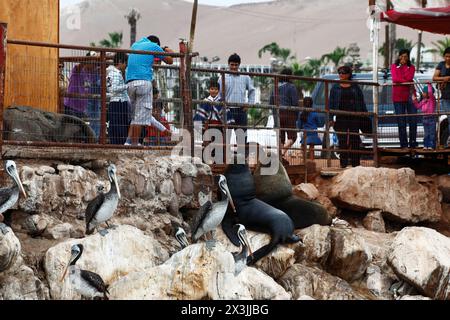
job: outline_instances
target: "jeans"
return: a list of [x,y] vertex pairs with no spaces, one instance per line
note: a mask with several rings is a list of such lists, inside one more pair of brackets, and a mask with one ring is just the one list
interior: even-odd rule
[[128,135],[129,119],[129,106],[128,101],[114,101],[109,103],[109,106],[107,115],[109,123],[109,128],[108,132],[109,140],[110,144],[114,144],[123,145],[125,142]]
[[424,147],[430,147],[434,149],[436,146],[436,117],[434,116],[424,116],[423,120],[424,132]]
[[[406,117],[397,117],[398,128],[400,144],[400,148],[407,148],[408,146],[407,134],[406,125],[408,122],[409,126],[409,147],[413,148],[418,146],[416,141],[417,131],[417,117],[410,117],[404,116]],[[417,110],[414,106],[411,101],[406,102],[394,102],[395,113],[398,115],[405,114],[417,114]]]
[[87,104],[87,107],[86,112],[89,120],[90,126],[93,130],[98,140],[100,133],[100,120],[101,110],[100,105],[97,101],[93,100],[89,100]]
[[[450,99],[441,99],[441,109],[440,107],[441,112],[450,112]],[[442,144],[446,147],[448,147],[448,139],[450,136],[450,115],[447,115],[448,123],[449,123],[448,128],[448,130],[447,141],[441,141]]]

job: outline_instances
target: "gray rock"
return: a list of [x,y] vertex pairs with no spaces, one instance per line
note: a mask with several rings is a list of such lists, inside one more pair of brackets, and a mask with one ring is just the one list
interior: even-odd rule
[[363,220],[363,226],[368,230],[374,231],[376,232],[385,233],[386,231],[385,225],[382,214],[381,210],[375,210],[377,211],[373,211],[369,212]]

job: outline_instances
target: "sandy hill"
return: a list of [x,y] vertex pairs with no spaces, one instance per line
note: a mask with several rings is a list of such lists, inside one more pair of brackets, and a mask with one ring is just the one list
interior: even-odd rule
[[[337,46],[347,46],[354,41],[361,47],[361,56],[363,60],[370,56],[369,32],[366,26],[366,13],[367,1],[359,0],[279,0],[274,2],[240,5],[229,7],[218,7],[199,5],[198,17],[194,50],[207,57],[219,56],[224,64],[230,53],[238,52],[246,63],[268,64],[270,56],[266,53],[260,60],[257,55],[258,50],[265,45],[274,41],[283,47],[290,48],[300,61],[306,57],[318,57],[333,50]],[[129,26],[124,16],[132,6],[140,10],[142,17],[138,24],[138,38],[153,33],[159,35],[163,45],[168,45],[173,48],[178,48],[179,38],[189,38],[189,33],[192,4],[181,0],[163,0],[159,1],[137,0],[87,0],[79,5],[81,16],[81,25],[79,30],[69,30],[67,21],[73,13],[73,8],[65,8],[61,14],[61,34],[60,41],[64,43],[86,45],[93,41],[97,42],[107,36],[108,32],[123,31],[125,48],[129,46]],[[398,26],[397,36],[416,41],[417,31]],[[423,37],[426,45],[442,36],[425,33]],[[383,33],[380,39],[385,39]]]

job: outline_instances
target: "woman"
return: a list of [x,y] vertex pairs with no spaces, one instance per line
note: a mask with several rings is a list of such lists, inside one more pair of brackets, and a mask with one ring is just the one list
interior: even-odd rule
[[[391,72],[393,84],[392,94],[392,98],[394,105],[396,115],[409,114],[416,114],[417,111],[411,100],[411,90],[414,90],[412,85],[401,85],[404,83],[413,82],[415,71],[415,67],[411,64],[409,56],[409,50],[405,49],[400,50],[398,59],[391,67]],[[400,146],[402,148],[408,148],[407,132],[406,127],[406,123],[408,120],[409,128],[409,147],[413,148],[417,147],[416,137],[417,135],[417,121],[416,117],[412,116],[410,117],[397,117],[398,128],[399,132]]]
[[[280,77],[278,90],[280,110],[279,112],[280,118],[280,129],[296,129],[296,124],[298,116],[298,110],[286,109],[285,107],[299,107],[299,99],[296,87],[288,78]],[[297,138],[297,130],[280,130],[281,142],[283,145],[282,156],[284,156],[288,150],[295,142]],[[292,69],[288,68],[285,68],[279,73],[283,75],[292,75]],[[269,102],[269,104],[274,105],[275,101],[274,92],[272,91]],[[276,110],[274,110],[274,118],[276,121]],[[287,134],[287,140],[285,139]]]
[[[441,102],[440,110],[443,112],[450,112],[450,47],[447,47],[444,51],[444,60],[440,62],[436,67],[433,77],[433,81],[443,81],[439,84],[439,88],[441,92],[441,97],[440,104]],[[445,147],[448,147],[448,138],[450,138],[450,125],[448,125],[448,133],[441,136],[446,141],[441,141]],[[448,120],[450,118],[448,115],[447,118]]]
[[[330,109],[354,112],[367,112],[363,94],[359,86],[355,83],[340,83],[333,84],[330,93]],[[339,145],[339,149],[352,150],[359,150],[361,141],[358,134],[360,129],[364,132],[369,132],[371,128],[367,128],[367,123],[361,116],[345,115],[337,114],[334,128],[337,132],[338,141]],[[354,153],[350,152],[340,152],[340,164],[342,168],[348,167],[349,159],[352,166],[355,167],[360,165],[360,153]],[[338,68],[339,80],[351,80],[352,76],[352,69],[348,66],[342,66]]]

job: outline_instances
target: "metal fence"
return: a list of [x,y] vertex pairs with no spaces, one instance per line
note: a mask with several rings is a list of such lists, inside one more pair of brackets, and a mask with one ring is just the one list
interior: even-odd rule
[[[223,69],[195,67],[199,60],[196,54],[188,54],[185,43],[180,43],[179,53],[161,54],[174,57],[175,65],[154,64],[152,115],[156,120],[171,131],[171,135],[152,126],[143,126],[137,146],[124,146],[134,110],[127,100],[127,88],[123,81],[125,68],[116,58],[121,53],[153,54],[149,52],[8,40],[8,46],[20,46],[24,55],[7,58],[26,60],[27,69],[13,70],[6,68],[5,73],[34,73],[45,72],[58,79],[58,101],[52,113],[33,114],[33,110],[43,109],[39,104],[46,97],[31,97],[35,104],[19,107],[13,103],[0,115],[3,125],[1,144],[78,147],[95,147],[125,149],[132,148],[159,150],[173,148],[182,140],[190,145],[192,153],[199,149],[203,157],[206,151],[229,150],[247,146],[248,153],[248,143],[260,146],[264,152],[271,150],[280,156],[287,165],[303,165],[309,160],[313,160],[321,167],[344,167],[348,165],[378,166],[379,147],[399,147],[398,125],[407,122],[407,135],[416,131],[418,146],[423,146],[424,126],[424,115],[414,107],[406,116],[396,114],[392,99],[392,83],[374,83],[369,80],[342,81],[328,78],[312,78],[261,72],[233,72]],[[437,104],[436,111],[425,116],[434,119],[435,148],[444,148],[448,137],[448,110],[442,106],[439,91],[436,86]],[[40,59],[26,55],[26,47],[34,46],[64,50],[57,60],[55,70],[42,70]],[[217,93],[223,98],[215,101],[207,100],[211,82],[217,82],[221,90]],[[18,88],[31,88],[23,83],[12,83],[17,95],[25,96],[35,94]],[[418,95],[425,81],[403,85],[417,88]],[[215,129],[220,138],[211,139],[209,129]],[[240,139],[238,128],[246,132],[246,139]],[[31,87],[44,88],[45,83],[35,82]],[[0,58],[0,74],[5,66]],[[236,89],[242,90],[243,95],[236,95]],[[374,92],[379,103],[373,102]],[[296,99],[292,98],[293,90],[297,93]],[[41,121],[39,126],[32,118]],[[248,154],[255,158],[259,154]],[[3,104],[3,94],[0,99]]]

